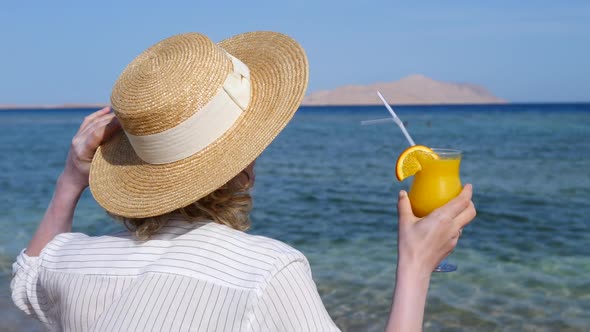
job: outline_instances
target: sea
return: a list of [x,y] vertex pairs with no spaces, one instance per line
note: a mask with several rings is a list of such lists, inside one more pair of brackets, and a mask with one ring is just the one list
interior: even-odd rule
[[[399,106],[395,108],[416,142],[427,146],[462,150],[461,178],[464,183],[473,183],[477,217],[464,231],[459,243],[449,260],[460,267],[454,273],[437,273],[432,276],[424,318],[424,331],[589,331],[590,320],[590,103],[438,106]],[[395,278],[397,247],[396,197],[399,190],[409,188],[412,180],[396,181],[394,167],[397,156],[409,145],[393,122],[362,126],[361,121],[388,117],[386,109],[378,106],[349,107],[301,107],[287,127],[257,161],[251,233],[280,239],[307,255],[321,297],[332,318],[343,331],[382,331],[388,316]],[[20,251],[26,246],[50,200],[56,179],[62,170],[71,139],[83,118],[92,109],[58,109],[54,110],[3,110],[0,115],[0,331],[38,331],[40,325],[17,310],[10,300],[11,265]],[[97,235],[118,231],[122,227],[110,219],[86,191],[79,204],[74,219],[74,231]]]

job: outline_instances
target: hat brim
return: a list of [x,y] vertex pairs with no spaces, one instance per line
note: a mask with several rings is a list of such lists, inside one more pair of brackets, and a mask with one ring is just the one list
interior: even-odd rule
[[194,155],[176,162],[160,165],[147,164],[138,157],[122,131],[98,148],[92,163],[90,173],[90,189],[96,201],[109,212],[125,217],[140,218],[160,215],[188,205],[216,190],[235,176],[257,158],[290,121],[303,99],[308,84],[308,62],[304,51],[298,43],[289,37],[275,32],[251,32],[238,35],[221,41],[218,45],[247,65],[250,70],[252,94],[249,106],[226,133],[204,149]]

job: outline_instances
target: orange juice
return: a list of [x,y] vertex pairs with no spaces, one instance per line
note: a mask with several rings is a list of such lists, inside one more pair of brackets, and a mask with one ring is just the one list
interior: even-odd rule
[[459,172],[461,157],[461,151],[446,149],[433,149],[435,153],[439,156],[439,159],[429,160],[423,160],[422,169],[414,175],[413,182],[410,189],[409,196],[414,214],[418,217],[424,217],[435,209],[443,205],[455,197],[461,192],[462,188]]

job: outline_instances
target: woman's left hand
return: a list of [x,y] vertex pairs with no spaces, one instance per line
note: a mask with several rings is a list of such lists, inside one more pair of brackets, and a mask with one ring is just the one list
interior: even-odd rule
[[75,136],[73,137],[62,176],[62,180],[80,190],[84,190],[89,184],[89,174],[91,162],[98,147],[120,129],[120,125],[114,114],[110,112],[110,107],[106,107],[87,116],[84,120]]
[[110,112],[110,107],[106,107],[86,117],[72,141],[64,170],[58,179],[53,197],[37,230],[33,236],[26,250],[27,256],[38,256],[50,240],[60,233],[71,232],[74,212],[80,196],[89,183],[89,173],[92,160],[96,151],[100,145],[120,129],[120,125],[114,114]]

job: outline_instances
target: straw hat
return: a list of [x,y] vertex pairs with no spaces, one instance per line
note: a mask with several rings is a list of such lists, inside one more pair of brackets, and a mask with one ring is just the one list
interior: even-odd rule
[[132,61],[122,73],[115,84],[111,96],[111,104],[124,130],[97,149],[90,171],[90,189],[97,202],[108,211],[121,216],[139,218],[159,215],[188,205],[214,191],[239,173],[260,155],[291,119],[303,98],[308,83],[308,64],[304,50],[296,41],[282,34],[271,32],[252,32],[235,36],[215,44],[205,36],[197,33],[189,33],[170,37],[149,48]]

